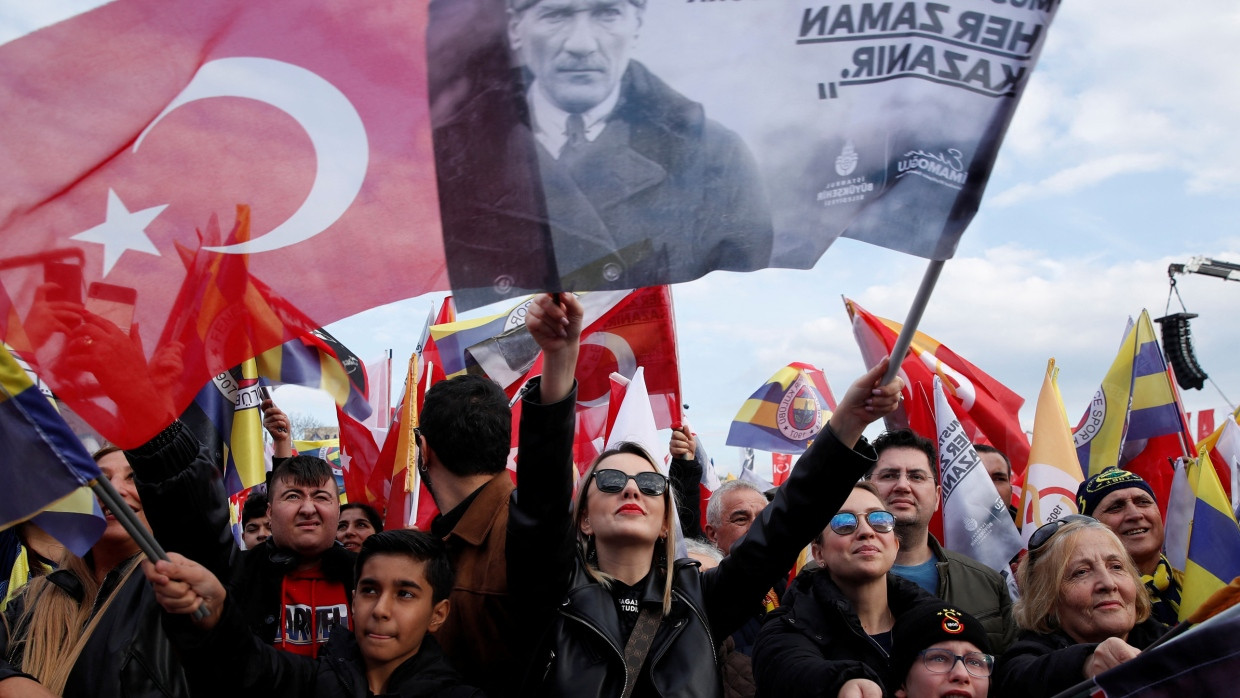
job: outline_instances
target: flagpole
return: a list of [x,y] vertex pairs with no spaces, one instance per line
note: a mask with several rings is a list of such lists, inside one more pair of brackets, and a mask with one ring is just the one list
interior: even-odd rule
[[898,373],[904,357],[910,346],[913,338],[944,265],[944,260],[931,260],[925,272],[919,288],[914,298],[900,333],[891,352],[891,361],[887,372],[882,381],[884,385],[892,381]]
[[[168,561],[168,556],[149,530],[139,522],[133,511],[114,488],[106,477],[96,477],[89,482],[90,488],[117,519],[151,562]],[[193,613],[194,619],[201,620],[207,617],[209,612],[204,601]]]

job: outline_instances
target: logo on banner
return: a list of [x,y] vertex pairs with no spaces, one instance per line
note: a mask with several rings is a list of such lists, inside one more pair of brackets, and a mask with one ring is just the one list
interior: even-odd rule
[[846,141],[842,151],[835,159],[835,170],[838,175],[842,177],[846,177],[852,174],[855,169],[859,159],[852,141]]
[[1100,431],[1105,421],[1107,412],[1106,395],[1100,387],[1092,400],[1087,413],[1073,432],[1073,442],[1074,448],[1079,448],[1089,443]]
[[864,177],[854,177],[848,178],[856,169],[860,158],[853,143],[850,139],[844,145],[839,155],[835,158],[834,169],[836,174],[847,179],[838,180],[830,183],[817,193],[816,200],[826,207],[863,201],[869,193],[874,191],[875,185]]
[[795,441],[802,441],[817,433],[821,421],[822,407],[815,392],[803,375],[798,375],[781,400],[775,417],[780,431],[785,437]]
[[963,152],[954,148],[949,148],[944,151],[936,152],[924,150],[909,150],[897,162],[897,180],[907,175],[916,175],[950,188],[960,190],[967,181],[967,172],[963,160]]

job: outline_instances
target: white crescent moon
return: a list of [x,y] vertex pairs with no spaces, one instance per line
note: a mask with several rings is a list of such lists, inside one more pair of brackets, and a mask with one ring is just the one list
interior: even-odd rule
[[202,66],[184,89],[140,134],[133,148],[135,153],[146,136],[168,113],[189,102],[215,97],[237,97],[251,99],[272,105],[293,117],[309,136],[318,160],[313,186],[303,204],[292,216],[268,233],[238,244],[203,248],[210,251],[237,254],[272,251],[301,242],[322,232],[333,223],[349,208],[359,192],[368,167],[369,147],[364,125],[354,106],[342,92],[317,74],[286,62],[256,57],[235,57],[210,61]]
[[[610,351],[616,359],[618,368],[617,372],[631,379],[635,374],[637,369],[636,358],[631,347],[623,337],[612,333],[604,332],[595,332],[580,341],[582,345],[599,345]],[[593,400],[585,401],[578,401],[579,406],[592,407],[606,404],[610,396],[606,391],[603,395]]]

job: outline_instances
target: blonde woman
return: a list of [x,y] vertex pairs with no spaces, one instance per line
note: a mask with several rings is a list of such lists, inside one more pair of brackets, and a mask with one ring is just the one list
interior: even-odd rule
[[[83,559],[66,552],[58,571],[31,581],[24,592],[7,608],[1,642],[4,652],[0,678],[7,672],[19,672],[43,685],[23,687],[29,692],[14,695],[42,695],[41,690],[64,696],[189,696],[181,664],[176,660],[160,622],[160,610],[138,566],[142,556],[138,547],[113,514],[105,509],[107,525],[101,538]],[[149,527],[130,464],[122,450],[107,446],[93,455],[101,470],[143,525]],[[0,680],[0,697],[19,684]]]
[[[579,482],[572,513],[551,501],[544,509],[546,517],[536,521],[509,518],[509,554],[527,562],[508,576],[514,598],[525,599],[526,624],[537,649],[524,683],[525,694],[544,696],[717,696],[722,694],[715,653],[721,641],[742,624],[775,580],[787,573],[798,552],[822,529],[860,476],[873,464],[872,450],[860,438],[866,425],[896,408],[901,380],[880,387],[885,361],[851,386],[828,423],[761,517],[716,568],[699,574],[697,561],[676,558],[675,503],[666,478],[643,448],[625,443],[601,454]],[[537,528],[547,533],[541,546],[513,549],[513,526]],[[568,482],[572,464],[518,463],[518,498],[537,497],[539,492],[520,489],[524,472],[554,465]],[[544,309],[536,305],[530,314],[531,332],[540,331]]]
[[1118,537],[1105,524],[1086,516],[1072,515],[1038,528],[1029,539],[1029,553],[1022,561],[1016,574],[1023,594],[1014,606],[1015,621],[1023,629],[1015,644],[1000,658],[993,681],[996,694],[1015,698],[1051,696],[1135,657],[1165,631],[1167,627],[1150,618],[1151,603],[1136,567]]

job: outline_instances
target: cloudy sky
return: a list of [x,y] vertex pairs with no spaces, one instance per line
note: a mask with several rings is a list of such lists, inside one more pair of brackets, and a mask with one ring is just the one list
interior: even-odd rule
[[[1026,398],[1020,420],[1029,429],[1048,357],[1056,357],[1065,406],[1072,422],[1080,417],[1113,358],[1128,317],[1148,308],[1154,318],[1162,315],[1168,301],[1167,266],[1201,255],[1240,264],[1240,140],[1234,134],[1240,117],[1240,6],[1232,0],[1198,0],[1190,5],[1142,0],[1069,0],[1062,5],[1003,146],[979,212],[942,276],[920,327]],[[796,360],[820,365],[838,395],[864,369],[840,296],[848,296],[876,314],[902,321],[926,265],[924,260],[841,238],[810,271],[769,270],[750,274],[718,273],[674,288],[684,396],[690,421],[720,465],[733,468],[738,454],[723,444],[731,418],[744,400],[781,366]],[[1232,358],[1240,341],[1240,283],[1194,275],[1177,277],[1186,309],[1200,315],[1191,325],[1199,364],[1233,403],[1240,399],[1240,366]],[[405,362],[429,309],[443,296],[442,292],[378,308],[328,326],[332,332],[364,359],[393,348],[397,365]],[[0,42],[95,3],[0,0]],[[275,395],[286,409],[331,418],[330,402],[310,391],[281,388]],[[1205,390],[1183,393],[1186,410],[1227,408],[1223,396],[1208,382]]]

